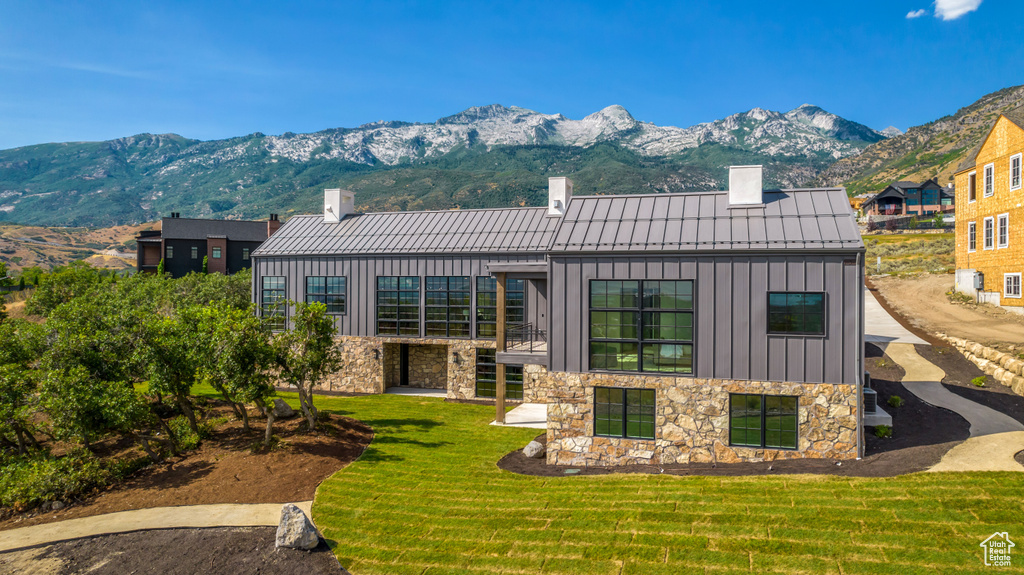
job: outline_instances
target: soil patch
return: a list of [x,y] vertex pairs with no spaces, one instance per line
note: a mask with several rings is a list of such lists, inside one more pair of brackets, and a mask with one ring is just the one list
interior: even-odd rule
[[0,554],[0,575],[31,573],[38,575],[88,574],[95,575],[152,574],[165,575],[207,573],[257,573],[271,575],[341,574],[345,573],[324,541],[313,551],[274,549],[275,527],[243,527],[238,528],[183,529],[151,530],[101,536],[58,543],[45,547]]
[[[954,348],[948,345],[934,346],[917,345],[915,348],[921,356],[944,370],[946,374],[942,382],[951,392],[1000,412],[1024,424],[1024,397],[1018,395],[1010,388],[1000,383],[973,364]],[[975,386],[971,381],[978,376],[985,377],[985,387]]]
[[[357,420],[332,414],[329,420],[319,422],[319,429],[314,434],[306,433],[304,420],[300,417],[275,422],[275,435],[281,439],[271,450],[252,451],[253,444],[262,439],[263,422],[252,417],[253,433],[243,433],[241,422],[230,421],[218,427],[211,438],[204,440],[198,449],[141,470],[126,481],[79,501],[65,502],[67,507],[59,511],[41,513],[37,510],[7,518],[0,523],[0,530],[128,510],[169,506],[227,503],[281,503],[311,500],[320,482],[359,457],[373,438],[372,428]],[[218,407],[210,412],[226,416],[231,411],[226,407]]]
[[889,306],[903,316],[896,319],[902,323],[908,320],[917,330],[918,336],[923,329],[930,337],[925,340],[935,344],[933,333],[939,332],[964,338],[990,346],[1001,344],[1024,344],[1024,316],[1008,312],[996,306],[954,302],[945,294],[953,288],[954,276],[947,274],[923,274],[914,276],[874,276],[866,281],[870,289],[877,289]]
[[[946,452],[969,436],[969,423],[954,412],[928,405],[906,390],[900,382],[905,371],[875,345],[867,344],[865,348],[866,367],[871,375],[872,386],[878,393],[879,404],[893,416],[892,438],[875,437],[871,426],[865,430],[865,457],[859,460],[795,459],[769,462],[724,464],[704,463],[661,465],[636,465],[605,467],[577,467],[550,465],[544,460],[527,458],[520,449],[509,453],[498,462],[499,468],[516,473],[536,476],[599,475],[618,473],[639,473],[720,476],[799,474],[813,474],[847,476],[888,477],[922,471],[936,464]],[[887,406],[888,398],[894,395],[900,396],[906,404],[896,410]],[[535,439],[546,444],[546,436],[542,434]]]

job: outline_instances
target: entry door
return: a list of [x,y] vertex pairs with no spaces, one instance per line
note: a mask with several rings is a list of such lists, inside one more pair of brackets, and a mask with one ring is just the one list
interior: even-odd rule
[[409,386],[409,349],[408,344],[402,343],[400,346],[400,377],[399,384],[402,386]]

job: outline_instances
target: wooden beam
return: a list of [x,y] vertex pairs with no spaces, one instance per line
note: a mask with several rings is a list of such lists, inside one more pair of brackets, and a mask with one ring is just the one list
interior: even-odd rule
[[[506,352],[506,275],[503,271],[495,274],[497,280],[496,307],[496,353]],[[503,424],[505,420],[506,372],[505,365],[497,360],[496,365],[496,422]]]

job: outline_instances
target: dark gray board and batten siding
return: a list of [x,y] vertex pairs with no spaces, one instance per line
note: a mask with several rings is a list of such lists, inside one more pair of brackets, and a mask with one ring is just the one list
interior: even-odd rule
[[[581,373],[589,370],[589,280],[650,279],[694,280],[694,376],[701,378],[818,383],[858,384],[860,367],[858,346],[863,342],[861,307],[863,276],[857,250],[831,255],[805,252],[788,255],[728,255],[720,252],[706,255],[594,256],[551,256],[550,261],[550,370]],[[767,334],[767,295],[769,291],[822,291],[826,293],[826,331],[824,336],[784,336]]]
[[[301,302],[305,296],[305,277],[310,276],[346,276],[347,301],[346,313],[335,316],[339,335],[362,336],[376,336],[376,278],[380,276],[471,276],[473,284],[473,303],[472,318],[475,318],[475,281],[477,276],[490,276],[486,268],[488,263],[544,261],[543,255],[530,256],[514,255],[463,256],[458,254],[449,256],[431,255],[391,256],[321,256],[259,257],[254,259],[253,272],[254,302],[259,302],[259,287],[264,276],[284,276],[286,281],[286,298]],[[526,305],[527,321],[545,329],[547,312],[547,292],[546,281],[526,281]],[[421,279],[420,300],[420,333],[425,333],[423,327],[424,284]]]

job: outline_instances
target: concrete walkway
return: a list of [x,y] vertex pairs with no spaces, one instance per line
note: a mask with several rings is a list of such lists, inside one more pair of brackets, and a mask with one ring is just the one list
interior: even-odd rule
[[[546,429],[547,425],[547,405],[535,403],[524,403],[509,411],[506,415],[504,426],[542,429]],[[496,422],[492,422],[491,425],[501,425]]]
[[891,343],[886,346],[885,353],[906,371],[902,383],[906,389],[928,404],[950,410],[964,417],[970,423],[970,437],[946,453],[938,464],[927,470],[931,472],[952,471],[1009,471],[1024,472],[1024,467],[1015,461],[1014,455],[1024,449],[1024,425],[1009,416],[950,392],[940,382],[945,375],[944,371],[919,355],[913,345],[906,343]]
[[385,394],[425,397],[433,397],[443,399],[447,398],[447,389],[441,389],[419,388],[413,387],[404,386],[400,387],[390,387],[385,390]]
[[[269,504],[219,504],[155,508],[127,511],[74,519],[0,531],[0,553],[29,547],[94,536],[151,529],[261,526],[278,526],[283,503]],[[311,501],[294,503],[311,518]]]
[[865,288],[864,293],[865,325],[865,341],[875,343],[890,343],[927,344],[927,342],[912,333],[897,322],[880,304],[872,293]]
[[[940,383],[945,374],[943,370],[921,357],[912,345],[904,343],[893,343],[886,346],[885,353],[904,369],[906,373],[902,382],[908,390],[928,404],[950,410],[964,417],[970,424],[970,436],[977,437],[1001,433],[1024,431],[1024,425],[1009,416],[965,398],[951,392]],[[1019,450],[1024,448],[1023,444]]]

